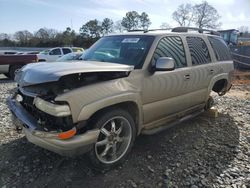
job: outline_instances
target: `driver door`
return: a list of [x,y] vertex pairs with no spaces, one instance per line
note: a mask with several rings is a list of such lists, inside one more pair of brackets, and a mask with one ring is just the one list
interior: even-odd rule
[[181,111],[189,107],[190,105],[189,87],[191,86],[191,82],[189,69],[187,67],[187,63],[186,56],[182,40],[179,36],[168,36],[163,38],[159,41],[158,45],[155,50],[151,63],[154,65],[159,57],[170,57],[174,59],[175,63],[175,70],[169,71],[157,71],[150,75],[145,77],[143,81],[142,97],[144,117],[144,125],[154,121],[158,120],[167,116]]

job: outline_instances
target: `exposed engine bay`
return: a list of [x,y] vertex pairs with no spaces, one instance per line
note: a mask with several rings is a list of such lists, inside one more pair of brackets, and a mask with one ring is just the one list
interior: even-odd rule
[[40,128],[44,131],[66,131],[70,129],[74,126],[71,115],[64,117],[56,117],[52,115],[46,113],[38,109],[34,104],[34,98],[38,97],[53,104],[63,104],[63,102],[54,101],[55,97],[59,95],[70,91],[77,88],[88,85],[115,79],[129,76],[129,72],[90,72],[88,73],[80,73],[67,75],[63,76],[57,81],[53,82],[49,82],[38,84],[20,87],[17,93],[19,95],[22,97],[21,104],[25,109],[35,117]]

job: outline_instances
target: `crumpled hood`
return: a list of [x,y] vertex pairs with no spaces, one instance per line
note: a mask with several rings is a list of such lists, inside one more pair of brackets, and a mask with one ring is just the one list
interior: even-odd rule
[[93,61],[80,61],[78,62],[68,62],[38,63],[32,63],[25,66],[16,74],[15,80],[18,82],[19,86],[25,86],[43,83],[48,82],[58,81],[61,77],[66,75],[78,73],[97,72],[126,72],[130,71],[134,69],[134,66],[125,65],[114,63],[101,62]]

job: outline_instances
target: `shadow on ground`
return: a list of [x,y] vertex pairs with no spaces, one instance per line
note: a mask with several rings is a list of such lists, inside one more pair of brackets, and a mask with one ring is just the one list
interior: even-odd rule
[[0,84],[3,83],[14,83],[14,81],[0,74]]
[[[89,161],[86,156],[81,156],[74,158],[66,158],[40,148],[32,144],[27,142],[25,138],[19,139],[0,146],[0,184],[9,186],[24,187],[132,187],[134,182],[138,187],[152,187],[161,186],[166,187],[174,184],[180,187],[189,186],[190,182],[198,185],[211,186],[215,180],[214,178],[227,168],[237,153],[237,148],[239,141],[239,131],[232,117],[220,113],[217,119],[201,116],[189,121],[183,123],[159,134],[148,136],[142,136],[138,137],[131,153],[123,165],[107,172],[97,172],[91,168]],[[202,175],[207,178],[201,183],[200,175]]]

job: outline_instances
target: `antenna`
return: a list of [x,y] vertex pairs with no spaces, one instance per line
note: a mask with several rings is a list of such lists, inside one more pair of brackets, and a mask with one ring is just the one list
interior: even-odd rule
[[73,26],[72,17],[71,20],[71,30],[73,30]]

